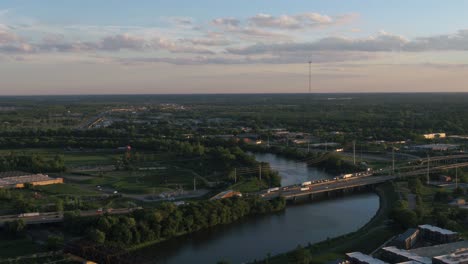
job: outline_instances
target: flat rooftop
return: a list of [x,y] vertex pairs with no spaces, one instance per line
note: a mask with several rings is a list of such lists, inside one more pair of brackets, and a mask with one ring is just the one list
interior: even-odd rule
[[411,228],[409,229],[403,233],[397,236],[396,241],[404,241],[409,237],[410,237],[416,233],[417,231],[418,233],[418,229],[414,228]]
[[14,186],[18,184],[30,183],[37,182],[41,182],[46,181],[53,180],[53,178],[51,178],[47,175],[41,174],[28,174],[30,175],[16,176],[6,177],[0,178],[0,187]]
[[431,258],[426,257],[422,256],[419,255],[406,250],[402,250],[392,246],[393,247],[386,247],[381,249],[388,252],[391,252],[397,255],[405,257],[409,260],[415,261],[421,263],[428,264],[432,264],[432,262]]
[[468,248],[462,248],[450,254],[445,255],[441,256],[434,257],[434,259],[437,259],[444,262],[444,263],[451,264],[455,264],[468,263]]
[[419,228],[422,229],[431,230],[429,231],[435,232],[446,235],[453,235],[458,233],[449,230],[440,228],[435,226],[429,225],[420,225]]
[[465,248],[468,248],[468,241],[461,241],[457,242],[427,247],[425,247],[409,250],[411,252],[418,255],[431,258],[433,257],[445,255],[450,254],[457,251],[457,250]]
[[353,252],[351,253],[347,253],[346,256],[348,256],[350,258],[356,259],[360,261],[360,262],[364,262],[370,264],[387,264],[387,263],[378,259],[374,258],[371,256],[364,254],[360,252]]

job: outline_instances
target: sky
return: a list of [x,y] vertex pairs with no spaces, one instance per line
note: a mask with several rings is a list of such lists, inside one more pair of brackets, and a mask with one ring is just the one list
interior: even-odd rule
[[94,0],[69,1],[57,0],[0,0],[0,95],[99,94],[176,94],[217,93],[303,93],[308,91],[309,67],[312,79],[311,91],[319,93],[377,92],[468,92],[468,1],[462,0],[443,1],[437,0],[239,0],[233,1],[211,0],[151,0],[128,1]]

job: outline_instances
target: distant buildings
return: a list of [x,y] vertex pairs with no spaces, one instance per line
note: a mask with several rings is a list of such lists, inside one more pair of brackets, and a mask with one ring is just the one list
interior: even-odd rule
[[459,249],[454,252],[450,254],[439,256],[433,258],[433,263],[436,264],[463,264],[468,263],[468,248],[461,248],[463,249]]
[[435,243],[440,244],[455,242],[459,240],[459,234],[456,232],[429,225],[420,225],[419,228],[421,235],[423,239],[431,241]]
[[450,203],[449,203],[450,205],[461,206],[465,206],[466,204],[466,200],[461,198],[459,198],[454,200]]
[[378,258],[358,252],[348,253],[346,255],[347,264],[382,264],[387,263],[410,264],[464,264],[468,263],[468,241],[457,242],[420,248],[411,250],[404,250],[393,247],[386,247],[380,250],[378,254]]
[[[398,236],[390,243],[392,246],[383,247],[371,256],[359,252],[347,253],[345,263],[354,264],[378,264],[387,263],[410,264],[468,264],[468,241],[459,241],[459,234],[455,232],[430,225],[422,225],[417,228],[409,229],[404,233]],[[410,248],[425,245],[425,246],[413,249]]]
[[257,134],[241,134],[237,136],[237,138],[245,143],[254,144],[261,144],[262,142],[259,135]]
[[431,264],[432,262],[430,258],[424,257],[403,249],[399,249],[393,246],[389,247],[386,247],[381,249],[381,253],[382,259],[391,263],[399,263],[404,262],[413,261],[417,263],[427,264]]
[[63,184],[63,178],[52,178],[47,175],[41,174],[33,174],[22,172],[4,172],[0,174],[0,188],[24,188],[25,184],[29,183],[35,186],[47,185],[56,184]]
[[442,182],[452,182],[452,178],[450,176],[444,175],[440,175],[439,177],[439,181]]
[[386,262],[380,260],[372,257],[368,255],[364,254],[360,252],[354,252],[350,253],[347,253],[346,256],[346,260],[351,264],[386,264]]
[[429,144],[425,145],[419,145],[413,146],[414,151],[415,150],[422,151],[428,151],[426,150],[435,151],[444,151],[455,150],[459,148],[459,145],[451,144]]
[[423,137],[426,139],[434,139],[445,138],[447,137],[446,133],[432,133],[428,134],[424,134]]
[[418,236],[420,232],[418,229],[412,228],[408,229],[405,233],[401,234],[393,241],[393,245],[394,245],[399,248],[404,249],[411,249],[416,244]]

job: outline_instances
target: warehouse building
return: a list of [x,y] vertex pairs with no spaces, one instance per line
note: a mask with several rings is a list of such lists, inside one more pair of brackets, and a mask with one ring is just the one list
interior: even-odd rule
[[445,133],[431,133],[429,134],[425,134],[422,136],[426,139],[433,139],[446,138],[447,136],[447,134]]
[[410,229],[396,237],[392,244],[398,248],[407,250],[413,248],[416,243],[418,240],[420,232],[418,229],[412,228]]
[[347,253],[346,256],[346,260],[351,264],[385,264],[387,263],[383,261],[372,257],[372,256],[367,255],[360,252],[354,252],[350,253]]
[[24,188],[25,184],[30,184],[34,186],[38,186],[56,184],[63,184],[63,178],[52,178],[47,175],[43,174],[34,174],[23,172],[19,172],[13,171],[15,172],[4,172],[0,173],[0,188]]
[[393,246],[389,247],[382,248],[382,259],[391,263],[397,263],[404,262],[413,261],[424,264],[431,264],[432,260],[429,258],[421,256],[418,255],[413,253],[406,250],[399,249]]
[[393,246],[381,248],[377,254],[378,259],[372,256],[363,254],[359,252],[347,253],[346,256],[346,261],[351,264],[369,264],[374,263],[378,264],[387,263],[410,264],[468,264],[468,241],[460,241],[456,242],[408,250],[399,249]]
[[432,242],[440,244],[449,243],[455,242],[459,240],[459,234],[455,232],[445,229],[430,225],[421,225],[420,224],[419,229],[421,233],[421,237],[426,240],[432,241]]
[[433,263],[436,264],[464,264],[468,263],[468,248],[464,248],[462,249],[456,250],[456,251],[450,254],[439,256],[433,258]]

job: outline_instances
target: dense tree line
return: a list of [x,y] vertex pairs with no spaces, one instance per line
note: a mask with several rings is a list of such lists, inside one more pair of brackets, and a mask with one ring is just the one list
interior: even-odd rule
[[[139,150],[143,148],[165,152],[167,157],[173,157],[171,164],[190,169],[201,175],[207,175],[208,170],[212,174],[221,175],[225,177],[233,172],[235,168],[244,167],[250,167],[254,168],[261,166],[265,169],[262,175],[262,181],[268,186],[279,186],[281,179],[277,172],[271,170],[268,164],[257,162],[254,156],[247,153],[235,143],[237,142],[223,140],[209,139],[201,142],[197,142],[170,140],[157,141],[162,144],[148,142],[146,145],[137,145]],[[131,170],[136,168],[141,163],[159,161],[157,155],[138,151],[133,151],[130,153],[125,153],[118,157],[115,161],[116,168],[122,170]],[[250,178],[259,176],[255,172],[249,174],[245,174],[241,177]]]
[[466,227],[468,223],[468,210],[453,206],[446,206],[454,198],[463,196],[466,190],[459,188],[452,191],[448,191],[443,189],[437,190],[431,198],[432,202],[429,204],[432,209],[429,213],[422,208],[424,202],[422,198],[424,192],[423,190],[424,186],[419,178],[415,177],[408,180],[408,187],[415,196],[416,206],[414,210],[410,208],[406,200],[399,200],[391,211],[390,217],[394,220],[396,224],[403,228],[415,227],[420,224],[430,223],[440,227],[456,231],[462,232],[466,231]]
[[228,224],[240,219],[253,215],[262,214],[283,210],[286,202],[282,199],[267,201],[256,198],[233,198],[214,201],[204,201],[191,203],[187,205],[177,206],[171,203],[166,203],[155,209],[138,210],[128,215],[122,216],[106,215],[98,217],[86,218],[79,217],[70,213],[65,214],[65,225],[67,230],[72,233],[82,232],[86,230],[87,238],[96,243],[103,243],[111,245],[125,246],[134,245],[146,242],[165,240],[180,235],[223,224]]
[[0,156],[0,171],[9,171],[18,170],[37,173],[40,172],[62,172],[66,170],[64,158],[60,155],[56,155],[53,159],[48,159],[43,156],[39,154],[26,155],[24,154],[15,154],[13,151],[9,154],[4,156]]

